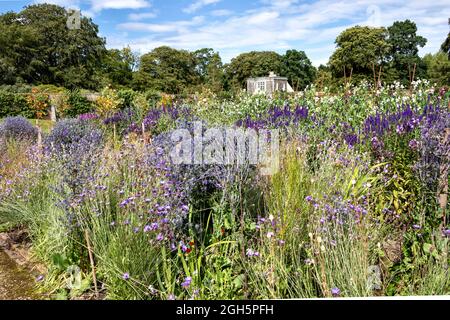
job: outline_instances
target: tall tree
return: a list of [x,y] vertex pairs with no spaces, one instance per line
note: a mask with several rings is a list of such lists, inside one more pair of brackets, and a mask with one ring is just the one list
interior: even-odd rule
[[[446,39],[441,46],[441,50],[445,53],[447,53],[449,60],[450,58],[450,32],[449,32]],[[450,17],[448,21],[449,27],[450,25]]]
[[356,26],[345,30],[337,37],[335,42],[337,46],[335,51],[330,58],[329,65],[332,73],[335,78],[343,78],[344,76],[348,79],[351,75],[355,80],[366,79],[373,79],[373,72],[374,66],[385,65],[387,53],[389,52],[389,45],[386,40],[386,28],[375,28],[364,26]]
[[267,76],[272,71],[279,74],[282,69],[282,56],[275,52],[269,51],[260,51],[262,52],[252,51],[253,52],[243,53],[232,59],[230,63],[226,67],[226,75],[232,87],[236,89],[242,88],[245,84],[248,77],[256,77]]
[[313,83],[316,75],[316,70],[307,56],[304,51],[288,50],[282,58],[282,62],[281,75],[287,77],[291,85],[295,89],[301,89],[305,88],[309,84]]
[[102,76],[106,78],[105,81],[114,86],[129,86],[133,78],[133,72],[137,68],[138,62],[138,58],[137,54],[132,51],[130,47],[126,47],[120,50],[116,49],[112,49],[108,50],[105,56],[103,61]]
[[396,79],[397,79],[404,83],[408,83],[414,74],[414,78],[421,77],[425,77],[426,73],[426,65],[418,55],[419,47],[425,46],[427,40],[423,37],[416,34],[417,30],[416,24],[408,19],[404,21],[397,21],[393,23],[393,25],[387,28],[388,33],[387,41],[390,47],[389,58],[389,66],[391,75]]
[[133,81],[135,89],[143,90],[150,88],[168,93],[180,93],[191,86],[199,84],[200,79],[196,71],[196,63],[193,55],[189,52],[185,50],[178,50],[165,46],[156,48],[149,53],[141,55],[139,71],[137,72]]
[[429,54],[425,55],[423,59],[427,66],[427,78],[433,83],[435,83],[440,86],[450,86],[450,61],[446,53],[442,51],[437,52],[439,53],[433,54]]
[[214,91],[222,91],[224,84],[224,74],[222,61],[220,57],[219,53],[210,48],[203,48],[193,52],[194,57],[196,66],[195,68],[201,80],[201,83]]
[[69,14],[65,9],[56,5],[46,4],[30,5],[18,13],[10,12],[0,16],[0,43],[8,43],[7,49],[0,50],[0,62],[9,64],[9,69],[14,68],[19,78],[26,82],[36,84],[40,83],[62,85],[68,87],[81,87],[94,88],[96,84],[94,78],[95,70],[100,67],[101,59],[105,51],[105,39],[98,37],[98,26],[94,24],[90,18],[81,17],[79,29],[68,29],[67,24]]

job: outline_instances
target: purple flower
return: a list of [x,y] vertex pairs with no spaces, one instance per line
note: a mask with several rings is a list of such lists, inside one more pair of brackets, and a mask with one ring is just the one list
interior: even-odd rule
[[445,229],[447,230],[443,230],[445,231],[443,232],[445,236],[450,236],[450,229]]
[[152,231],[158,229],[158,223],[154,222],[156,223],[152,223],[150,226],[150,227]]
[[143,230],[144,232],[148,232],[152,230],[150,225],[145,225]]
[[191,277],[186,277],[184,281],[184,282],[181,283],[181,286],[185,288],[188,288],[190,286],[192,279]]
[[305,200],[309,202],[313,200],[312,196],[307,196],[306,195]]
[[99,118],[98,117],[98,115],[94,113],[83,113],[85,114],[80,114],[78,118],[79,120],[83,120],[85,121],[95,119]]
[[335,297],[339,296],[341,292],[339,288],[335,287],[331,289],[331,292],[334,297]]
[[0,125],[0,137],[7,139],[14,138],[12,139],[31,140],[37,139],[38,131],[26,118],[19,116],[15,117],[7,117]]
[[43,275],[39,275],[36,279],[37,282],[39,282],[43,280],[44,278],[44,276]]
[[162,241],[164,237],[163,236],[161,233],[159,233],[156,238],[157,241]]
[[413,227],[413,229],[417,230],[421,229],[421,226],[416,224],[415,224],[411,227]]
[[416,139],[412,139],[409,143],[409,147],[413,150],[417,150],[418,148],[418,141]]
[[130,277],[129,273],[127,272],[126,272],[122,275],[122,279],[124,280],[128,280]]

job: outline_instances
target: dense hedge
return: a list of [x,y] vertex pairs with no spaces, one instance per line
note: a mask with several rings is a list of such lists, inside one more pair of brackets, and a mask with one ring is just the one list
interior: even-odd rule
[[75,117],[81,114],[88,113],[92,111],[93,107],[90,101],[85,97],[81,95],[79,90],[73,90],[68,93],[67,97],[67,101],[68,107],[64,111],[64,116],[67,117]]
[[29,110],[28,104],[26,100],[26,96],[22,94],[16,94],[8,91],[0,90],[0,118],[19,115],[28,116],[26,114]]

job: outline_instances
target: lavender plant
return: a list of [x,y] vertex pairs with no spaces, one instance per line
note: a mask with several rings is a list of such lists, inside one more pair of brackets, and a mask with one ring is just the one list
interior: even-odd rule
[[0,125],[0,138],[7,140],[15,139],[16,140],[29,140],[34,141],[37,137],[38,132],[36,128],[30,124],[28,120],[20,116],[10,117],[5,118],[3,122]]

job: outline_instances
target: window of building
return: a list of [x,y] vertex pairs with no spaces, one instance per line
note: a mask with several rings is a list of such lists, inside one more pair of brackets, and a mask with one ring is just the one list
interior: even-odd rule
[[257,82],[257,90],[260,91],[265,91],[266,87],[266,85],[265,81],[261,81]]

